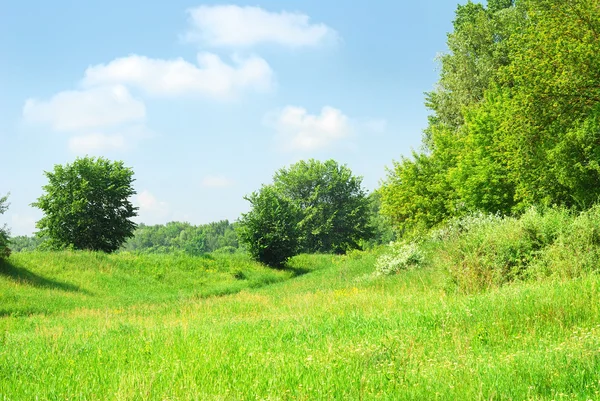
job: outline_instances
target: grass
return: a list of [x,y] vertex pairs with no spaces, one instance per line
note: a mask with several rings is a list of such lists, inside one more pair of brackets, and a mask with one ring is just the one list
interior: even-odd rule
[[[434,268],[410,269],[389,277],[373,276],[377,252],[345,256],[303,255],[292,260],[289,271],[273,272],[245,260],[180,260],[175,257],[136,259],[127,255],[106,256],[75,253],[53,254],[21,254],[11,257],[10,269],[0,275],[3,315],[0,319],[0,400],[400,400],[600,400],[600,277],[591,273],[578,278],[512,283],[483,292],[463,293],[450,286],[448,272]],[[215,297],[224,289],[230,289],[231,295]]]
[[290,278],[299,273],[293,270],[274,271],[250,260],[245,255],[218,255],[202,257],[163,255],[140,255],[124,253],[111,255],[85,252],[38,252],[34,253],[16,253],[8,261],[0,261],[0,316],[15,315],[47,314],[70,309],[85,308],[126,307],[138,304],[156,304],[237,293],[246,288],[256,288]]

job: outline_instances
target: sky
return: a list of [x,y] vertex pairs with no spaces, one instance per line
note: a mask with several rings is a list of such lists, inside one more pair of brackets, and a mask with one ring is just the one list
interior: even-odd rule
[[140,208],[136,221],[151,224],[179,221],[202,224],[225,219],[234,221],[250,207],[244,196],[271,182],[274,172],[303,159],[334,159],[362,177],[365,190],[377,189],[393,162],[419,148],[429,112],[424,105],[424,93],[433,89],[440,70],[435,57],[444,52],[457,2],[445,0],[423,0],[408,2],[393,0],[273,0],[231,1],[153,0],[7,0],[0,9],[0,196],[9,193],[10,208],[0,219],[16,235],[31,235],[43,213],[29,205],[43,194],[44,172],[87,155],[122,161],[134,171],[136,194],[131,201]]

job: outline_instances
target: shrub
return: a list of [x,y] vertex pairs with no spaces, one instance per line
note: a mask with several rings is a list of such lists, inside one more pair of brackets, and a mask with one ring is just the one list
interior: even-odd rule
[[239,241],[246,246],[249,253],[256,260],[273,267],[281,267],[291,257],[297,254],[299,247],[299,235],[298,222],[300,218],[299,210],[288,199],[283,197],[271,186],[264,186],[259,192],[255,192],[246,198],[252,205],[252,210],[241,217],[238,228]]
[[451,223],[447,229],[444,241],[440,242],[438,251],[436,255],[436,262],[448,271],[461,290],[471,291],[498,285],[524,277],[528,265],[535,256],[536,247],[528,234],[519,220],[515,218],[490,215],[474,215]]
[[377,275],[388,275],[395,274],[401,271],[422,266],[425,259],[424,254],[420,248],[419,244],[415,242],[403,243],[400,242],[391,244],[389,248],[389,252],[381,256],[376,260],[375,267],[375,271]]
[[583,274],[600,270],[600,206],[596,205],[590,209],[576,216],[568,215],[570,219],[564,222],[562,228],[554,241],[541,252],[539,259],[532,269],[531,275],[538,278],[546,277],[569,278],[577,277]]
[[530,208],[520,218],[478,214],[452,221],[430,234],[427,240],[436,245],[433,263],[446,271],[461,290],[469,292],[500,285],[517,280],[538,279],[547,277],[566,278],[578,277],[583,274],[600,270],[600,206],[595,206],[590,209],[577,215],[567,209],[561,208]]

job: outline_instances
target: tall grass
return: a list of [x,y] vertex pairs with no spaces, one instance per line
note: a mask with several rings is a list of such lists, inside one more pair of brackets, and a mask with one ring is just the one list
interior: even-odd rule
[[15,253],[10,259],[0,262],[0,315],[27,315],[35,313],[51,313],[67,309],[102,307],[109,304],[113,307],[122,307],[142,303],[160,303],[236,293],[247,288],[256,288],[293,277],[296,273],[292,270],[280,271],[269,269],[251,260],[243,254],[226,255],[220,254],[197,257],[182,255],[142,255],[123,253],[110,255],[102,253],[65,251],[61,252],[47,252]]
[[509,217],[477,214],[458,219],[412,242],[395,244],[376,262],[377,272],[381,274],[392,274],[407,268],[429,265],[448,273],[454,283],[461,291],[472,292],[501,286],[511,282],[527,280],[574,278],[600,271],[600,205],[578,214],[562,208],[530,209],[521,217]]
[[[136,259],[127,255],[110,256],[79,253],[17,255],[11,266],[29,271],[0,276],[0,293],[11,290],[12,311],[20,305],[46,305],[44,313],[9,313],[0,318],[0,400],[477,400],[587,400],[600,398],[600,277],[588,273],[571,280],[522,280],[485,291],[467,293],[450,291],[446,285],[450,273],[431,263],[431,247],[442,244],[439,239],[420,244],[429,263],[402,269],[400,274],[384,277],[371,274],[381,252],[354,252],[346,256],[301,255],[293,259],[287,271],[269,271],[244,259]],[[195,296],[193,292],[237,283],[241,273],[278,278],[268,285],[248,286],[229,296]]]

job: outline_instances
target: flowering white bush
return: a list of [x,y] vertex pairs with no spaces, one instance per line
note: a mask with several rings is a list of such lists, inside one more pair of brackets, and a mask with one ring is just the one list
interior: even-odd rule
[[395,243],[390,245],[390,252],[379,257],[375,264],[375,271],[377,275],[390,275],[412,267],[418,267],[424,262],[424,256],[418,245],[413,242],[408,243]]

